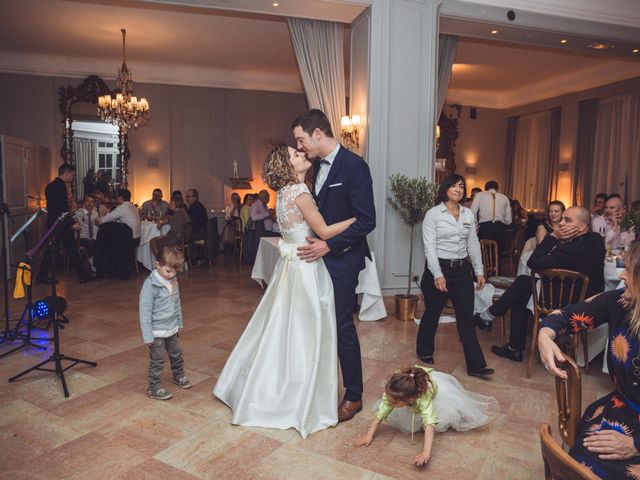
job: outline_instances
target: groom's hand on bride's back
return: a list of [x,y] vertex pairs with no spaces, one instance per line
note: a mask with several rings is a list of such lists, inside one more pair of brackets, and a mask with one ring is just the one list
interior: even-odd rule
[[317,238],[307,237],[306,239],[310,244],[298,247],[298,257],[303,260],[307,262],[312,262],[325,255],[331,251],[325,241]]

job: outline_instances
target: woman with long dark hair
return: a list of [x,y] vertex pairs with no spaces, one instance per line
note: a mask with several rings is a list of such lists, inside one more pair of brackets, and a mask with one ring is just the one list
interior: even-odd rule
[[485,283],[482,259],[479,241],[477,236],[474,214],[460,203],[466,196],[466,185],[463,176],[453,174],[443,179],[440,185],[438,194],[439,204],[428,211],[423,222],[423,241],[427,260],[421,282],[426,307],[421,321],[417,339],[417,354],[419,359],[428,364],[434,364],[434,342],[440,315],[448,298],[452,301],[455,310],[458,333],[462,342],[468,374],[472,376],[485,377],[494,373],[493,369],[487,368],[485,359],[477,338],[473,320],[474,290],[472,275],[472,267],[475,274],[478,289],[483,288]]

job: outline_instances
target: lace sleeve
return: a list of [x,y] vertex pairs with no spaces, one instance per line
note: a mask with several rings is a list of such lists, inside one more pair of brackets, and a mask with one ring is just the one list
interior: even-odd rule
[[300,195],[304,193],[310,193],[308,187],[302,183],[287,186],[278,191],[276,205],[276,213],[279,226],[283,230],[289,230],[301,225],[305,224],[302,214],[295,203],[295,199]]

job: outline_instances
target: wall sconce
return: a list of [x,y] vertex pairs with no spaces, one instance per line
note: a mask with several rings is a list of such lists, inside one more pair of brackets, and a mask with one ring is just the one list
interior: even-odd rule
[[440,140],[440,126],[436,124],[435,131],[436,129],[436,150],[440,149],[439,148]]
[[347,116],[343,116],[341,120],[341,138],[346,147],[351,150],[359,148],[359,137],[360,115],[352,115],[351,117]]

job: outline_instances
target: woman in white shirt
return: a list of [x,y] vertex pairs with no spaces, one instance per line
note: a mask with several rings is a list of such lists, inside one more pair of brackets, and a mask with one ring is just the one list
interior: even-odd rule
[[477,289],[483,288],[485,283],[482,259],[479,241],[477,236],[474,214],[460,203],[466,196],[466,186],[463,176],[453,174],[442,180],[438,193],[440,204],[432,208],[426,213],[423,225],[423,241],[427,260],[421,282],[426,307],[421,321],[417,338],[417,355],[424,363],[433,364],[434,342],[440,315],[449,297],[455,309],[458,334],[462,342],[468,374],[472,376],[486,377],[494,373],[493,369],[487,368],[485,359],[477,338],[473,319],[474,297],[474,288],[472,276],[472,265],[477,281]]

